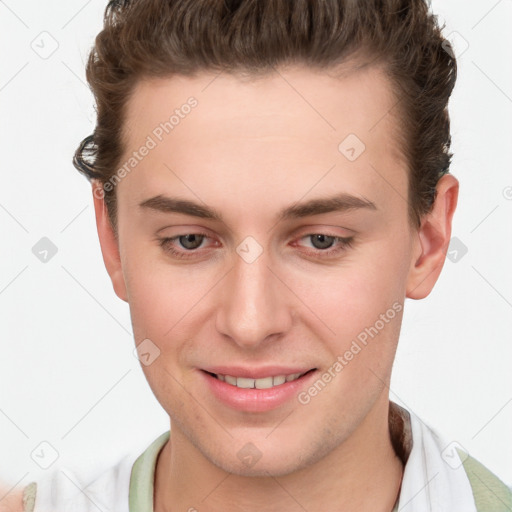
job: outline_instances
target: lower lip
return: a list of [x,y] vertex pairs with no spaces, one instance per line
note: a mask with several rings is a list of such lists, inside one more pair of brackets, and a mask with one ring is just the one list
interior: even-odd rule
[[228,384],[209,374],[202,370],[199,370],[213,394],[220,401],[234,409],[251,412],[263,412],[275,409],[297,396],[300,391],[314,378],[316,371],[312,371],[293,381],[287,382],[268,389],[259,389],[251,388],[247,389],[241,388]]

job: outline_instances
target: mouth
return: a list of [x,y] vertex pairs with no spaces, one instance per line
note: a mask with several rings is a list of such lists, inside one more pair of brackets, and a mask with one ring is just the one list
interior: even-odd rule
[[219,366],[206,369],[200,369],[199,373],[203,376],[203,381],[207,389],[216,400],[234,410],[257,413],[264,413],[286,405],[290,406],[299,393],[316,378],[317,368],[308,369],[303,366],[293,368],[281,366],[256,367],[240,366]]
[[286,383],[295,381],[317,370],[313,368],[305,372],[300,373],[284,374],[259,378],[250,378],[210,372],[205,370],[203,372],[231,386],[243,389],[269,389],[281,386]]

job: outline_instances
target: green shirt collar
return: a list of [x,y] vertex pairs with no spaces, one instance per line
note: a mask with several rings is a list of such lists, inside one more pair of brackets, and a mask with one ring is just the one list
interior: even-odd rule
[[138,457],[133,465],[131,473],[129,491],[129,512],[153,512],[154,496],[154,479],[157,459],[161,450],[170,437],[170,430],[159,436],[156,440],[152,442],[146,450]]

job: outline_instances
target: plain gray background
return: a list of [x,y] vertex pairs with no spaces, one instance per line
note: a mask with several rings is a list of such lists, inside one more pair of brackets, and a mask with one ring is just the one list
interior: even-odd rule
[[[101,258],[88,182],[71,167],[72,154],[81,140],[93,131],[95,118],[92,96],[85,83],[85,59],[101,26],[105,2],[101,0],[44,1],[0,1],[0,142],[1,146],[0,231],[2,238],[0,273],[1,356],[0,369],[0,480],[21,486],[60,466],[78,468],[86,480],[116,462],[129,451],[141,451],[168,427],[168,419],[149,388],[135,356],[128,306],[115,296]],[[457,442],[508,483],[512,483],[512,373],[509,368],[512,360],[512,277],[509,269],[512,258],[512,176],[510,172],[512,137],[512,2],[508,0],[465,1],[444,0],[433,2],[434,11],[443,17],[459,58],[459,78],[451,103],[454,160],[451,171],[461,182],[459,204],[455,217],[450,258],[433,293],[423,301],[406,300],[404,321],[390,393],[392,399],[407,406],[446,437]],[[44,263],[31,250],[45,236],[58,251]]]

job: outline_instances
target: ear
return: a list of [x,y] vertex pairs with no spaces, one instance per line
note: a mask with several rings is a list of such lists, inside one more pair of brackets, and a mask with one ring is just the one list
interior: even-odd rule
[[439,180],[436,188],[437,192],[436,198],[431,211],[423,217],[420,228],[417,232],[413,250],[413,257],[407,281],[406,297],[413,299],[422,299],[429,295],[439,276],[443,267],[451,237],[452,221],[453,215],[457,205],[459,186],[458,180],[452,175],[446,174]]
[[103,259],[104,263],[113,285],[114,290],[118,297],[127,302],[127,293],[122,268],[118,241],[115,235],[110,221],[104,199],[104,191],[101,183],[97,180],[92,180],[92,188],[97,228]]

